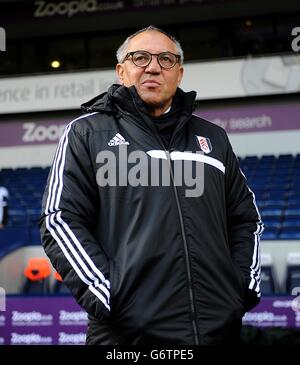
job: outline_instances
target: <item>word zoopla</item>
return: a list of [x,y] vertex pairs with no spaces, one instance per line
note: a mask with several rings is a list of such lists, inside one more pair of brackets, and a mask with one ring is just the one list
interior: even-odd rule
[[102,187],[109,186],[130,186],[134,187],[139,186],[184,186],[188,188],[185,192],[186,197],[198,197],[202,195],[204,191],[204,166],[203,159],[208,158],[199,151],[197,153],[187,152],[175,152],[167,153],[162,150],[151,150],[146,152],[137,150],[131,151],[128,155],[127,146],[124,144],[119,146],[118,154],[110,150],[100,151],[96,157],[96,163],[100,164],[96,176],[97,184]]
[[99,4],[97,0],[75,0],[71,1],[63,1],[56,3],[57,2],[36,1],[35,4],[37,7],[34,13],[34,17],[49,17],[57,15],[62,16],[66,16],[71,17],[75,15],[75,14],[88,12],[89,13],[104,10],[115,10],[123,7],[123,1],[109,2],[99,2]]

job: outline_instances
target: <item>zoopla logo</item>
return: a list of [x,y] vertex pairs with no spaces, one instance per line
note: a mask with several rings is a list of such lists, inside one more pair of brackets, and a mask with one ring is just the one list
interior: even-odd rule
[[296,296],[297,297],[293,299],[292,302],[291,306],[292,308],[295,312],[299,312],[300,310],[300,287],[294,287],[291,292],[292,296]]
[[6,51],[6,34],[5,29],[0,27],[0,51]]

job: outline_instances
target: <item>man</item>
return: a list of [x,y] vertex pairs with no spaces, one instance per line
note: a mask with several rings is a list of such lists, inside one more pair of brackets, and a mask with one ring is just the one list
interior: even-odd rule
[[8,220],[8,205],[9,193],[6,187],[2,186],[0,186],[0,229],[4,229],[7,224]]
[[[262,231],[262,225],[252,192],[248,188],[224,130],[192,114],[195,100],[195,92],[185,93],[178,87],[183,76],[183,53],[179,43],[165,32],[151,26],[130,36],[118,50],[116,71],[121,85],[114,85],[105,93],[83,105],[83,111],[89,112],[68,125],[58,147],[43,200],[43,214],[40,221],[43,244],[47,254],[80,305],[87,311],[89,319],[87,344],[213,344],[234,343],[238,342],[242,315],[259,302],[259,236]],[[178,182],[179,163],[192,163],[191,171],[197,174],[195,182],[203,182],[197,193],[186,190],[190,186],[188,178],[181,186]],[[162,171],[170,175],[169,184],[165,184],[157,174]],[[142,169],[132,165],[139,157],[143,162]],[[152,168],[158,160],[161,164],[159,169]],[[123,172],[128,172],[128,180],[124,180]]]

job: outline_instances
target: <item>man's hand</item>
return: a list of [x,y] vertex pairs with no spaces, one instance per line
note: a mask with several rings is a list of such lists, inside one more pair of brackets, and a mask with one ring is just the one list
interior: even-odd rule
[[0,229],[4,229],[2,228],[6,227],[2,224],[0,224]]

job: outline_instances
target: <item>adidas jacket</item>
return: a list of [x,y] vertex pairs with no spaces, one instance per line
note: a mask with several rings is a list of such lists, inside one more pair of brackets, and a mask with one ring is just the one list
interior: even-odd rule
[[[114,84],[108,91],[83,106],[86,114],[74,120],[67,126],[58,146],[43,199],[43,211],[40,221],[42,239],[45,251],[80,305],[86,310],[92,323],[112,329],[119,336],[119,343],[213,344],[233,341],[233,332],[240,326],[242,316],[259,302],[260,290],[259,238],[263,228],[253,194],[248,187],[224,130],[219,127],[192,114],[195,97],[195,92],[185,93],[179,88],[176,95],[182,99],[183,107],[168,150],[164,146],[152,122],[143,111],[143,103],[138,97],[134,87],[127,88]],[[171,184],[138,184],[125,186],[124,181],[114,184],[120,177],[121,169],[127,169],[132,176],[138,179],[133,161],[125,158],[133,151],[141,151],[149,164],[160,161],[162,169],[170,174]],[[176,163],[190,161],[193,172],[200,163],[204,188],[200,196],[186,196],[187,184],[175,184]],[[111,175],[112,165],[105,171],[105,157],[114,156],[119,176]],[[97,343],[96,335],[89,335],[89,343]],[[105,179],[110,179],[110,185],[104,185]]]

